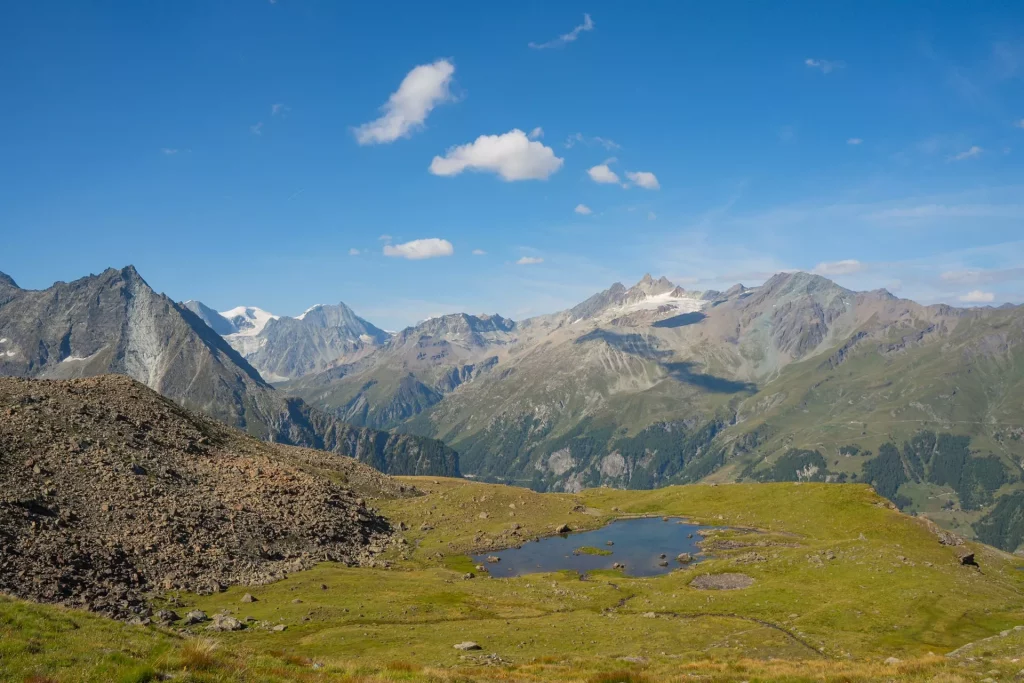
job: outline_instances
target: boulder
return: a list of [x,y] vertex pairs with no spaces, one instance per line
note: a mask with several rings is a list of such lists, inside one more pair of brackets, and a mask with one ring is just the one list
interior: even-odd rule
[[245,626],[242,622],[235,618],[225,614],[219,614],[214,616],[213,621],[207,628],[208,630],[222,632],[243,630]]
[[482,650],[481,646],[475,642],[471,641],[463,641],[465,642],[458,643],[454,645],[454,649],[465,651]]
[[171,622],[178,621],[180,618],[178,614],[171,610],[163,609],[156,612],[153,617],[156,622],[165,624]]
[[693,559],[690,553],[686,552],[678,554],[676,560],[680,563],[685,564],[691,562]]
[[256,597],[249,593],[247,593],[242,596],[241,601],[243,603],[253,603],[259,601]]
[[200,610],[192,610],[185,614],[184,625],[190,625],[202,623],[208,620],[208,617],[206,613]]
[[571,528],[565,523],[558,525],[555,529],[555,533],[562,534],[571,532]]
[[979,566],[975,558],[975,554],[972,552],[968,553],[964,553],[960,555],[959,560],[960,564],[964,566]]

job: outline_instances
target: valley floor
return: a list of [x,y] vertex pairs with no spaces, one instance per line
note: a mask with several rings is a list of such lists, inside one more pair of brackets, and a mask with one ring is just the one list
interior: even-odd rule
[[[523,489],[448,479],[407,478],[426,495],[374,503],[400,529],[405,541],[388,553],[389,569],[360,569],[324,564],[269,585],[232,588],[216,595],[167,594],[154,601],[154,608],[231,614],[249,625],[239,632],[213,633],[200,624],[188,627],[129,626],[86,613],[0,598],[0,678],[11,681],[140,681],[166,679],[200,681],[613,681],[892,680],[951,681],[1013,680],[1024,667],[1024,559],[976,544],[944,546],[927,522],[900,514],[864,485],[766,484],[674,487],[652,491],[588,490],[578,494],[539,494]],[[611,519],[633,515],[674,515],[729,529],[707,535],[703,545],[711,559],[657,578],[632,578],[617,571],[594,571],[583,580],[571,571],[495,579],[471,565],[468,552],[503,548],[554,532],[556,525],[596,529]],[[753,584],[738,590],[701,590],[690,584],[697,576],[724,574],[747,575]],[[961,554],[973,551],[979,567],[961,565]],[[461,651],[453,645],[469,640],[481,649]]]

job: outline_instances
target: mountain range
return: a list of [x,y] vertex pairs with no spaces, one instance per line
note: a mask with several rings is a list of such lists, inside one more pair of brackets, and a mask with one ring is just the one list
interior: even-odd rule
[[111,373],[127,375],[185,407],[210,416],[264,440],[331,451],[350,456],[392,473],[451,475],[458,473],[457,453],[435,440],[350,426],[296,398],[280,394],[268,382],[193,310],[153,291],[133,267],[128,266],[37,291],[23,290],[7,275],[0,275],[0,376],[54,379],[70,379]]
[[[692,291],[648,274],[630,288],[618,282],[569,309],[518,321],[496,315],[458,313],[432,318],[396,333],[385,333],[343,305],[315,306],[296,318],[276,316],[253,306],[218,312],[195,300],[179,305],[152,294],[191,329],[178,354],[192,359],[168,375],[152,371],[154,352],[137,337],[134,308],[123,306],[115,317],[130,334],[72,321],[88,313],[88,306],[57,307],[62,319],[42,346],[22,332],[15,361],[0,341],[0,374],[64,377],[106,371],[125,372],[163,393],[233,424],[240,424],[266,438],[308,445],[325,429],[391,430],[389,438],[436,439],[459,452],[458,466],[466,476],[546,490],[576,491],[591,486],[646,488],[703,480],[866,481],[906,510],[926,514],[947,527],[1011,550],[1024,543],[1024,307],[970,308],[918,304],[885,291],[853,292],[819,275],[781,272],[754,288],[738,284],[725,291]],[[4,322],[36,295],[17,294],[9,304],[0,285],[0,340],[6,336]],[[281,402],[293,402],[309,435],[282,418]],[[46,346],[47,358],[21,359],[25,349]],[[244,387],[244,391],[218,395],[223,386]],[[33,302],[32,316],[51,310]]]

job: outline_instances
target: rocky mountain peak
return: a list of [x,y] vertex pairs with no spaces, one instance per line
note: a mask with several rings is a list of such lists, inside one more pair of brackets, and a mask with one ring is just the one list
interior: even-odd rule
[[0,271],[0,288],[7,288],[20,289],[12,277]]

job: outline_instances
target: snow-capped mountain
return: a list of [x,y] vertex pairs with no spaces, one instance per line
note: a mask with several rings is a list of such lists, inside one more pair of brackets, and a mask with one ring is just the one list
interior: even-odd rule
[[296,317],[280,316],[254,306],[240,306],[220,313],[198,301],[191,300],[183,304],[219,334],[269,382],[280,382],[357,360],[387,341],[390,335],[358,316],[344,303],[333,305],[316,304]]
[[238,306],[227,311],[220,312],[221,316],[229,321],[235,328],[234,334],[241,336],[256,336],[264,329],[267,323],[280,317],[257,307],[247,306]]

